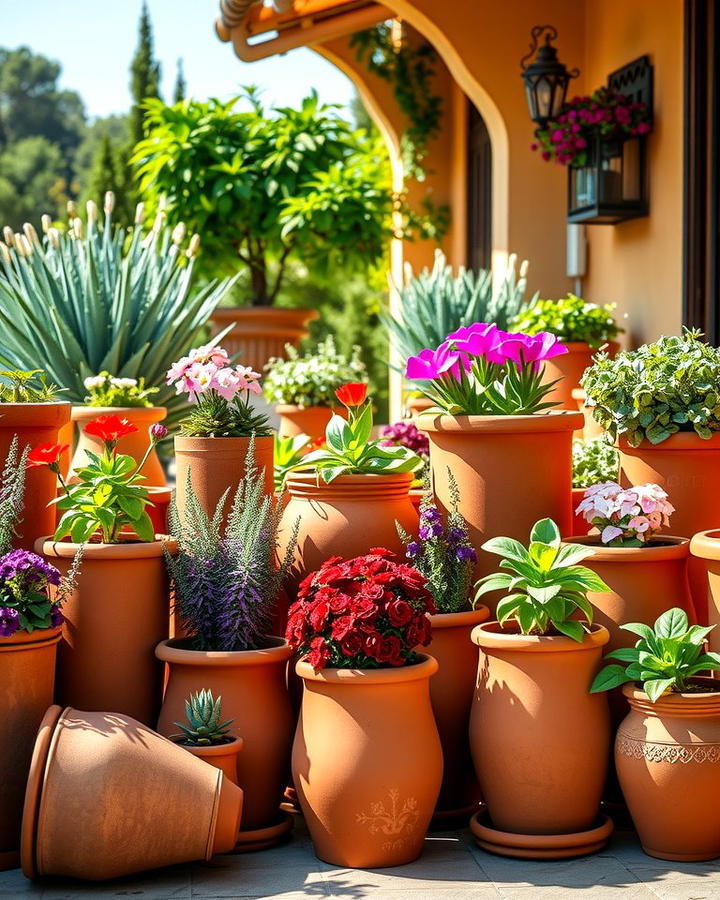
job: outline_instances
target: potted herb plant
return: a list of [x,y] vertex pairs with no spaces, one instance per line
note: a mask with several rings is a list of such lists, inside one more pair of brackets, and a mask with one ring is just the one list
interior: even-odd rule
[[455,481],[450,474],[450,485],[454,495],[453,508],[445,518],[428,496],[421,504],[419,529],[413,536],[400,530],[410,564],[424,576],[436,610],[430,617],[433,635],[427,651],[438,661],[439,670],[430,683],[430,695],[443,751],[444,771],[442,784],[433,819],[436,825],[460,822],[464,825],[480,804],[480,792],[470,753],[467,725],[471,711],[478,654],[470,638],[473,628],[488,617],[488,608],[480,604],[473,608],[471,596],[475,552],[470,544],[466,522],[458,512],[459,494]]
[[569,352],[546,362],[545,379],[556,384],[546,398],[553,401],[563,408],[575,410],[578,402],[573,398],[573,390],[578,388],[583,373],[592,363],[594,353],[603,346],[613,356],[618,347],[614,339],[623,331],[617,324],[613,315],[614,304],[600,305],[586,301],[569,292],[566,298],[555,300],[538,300],[524,308],[512,321],[512,328],[527,334],[554,333],[562,342]]
[[185,720],[173,723],[180,729],[180,733],[170,737],[176,742],[194,755],[222,771],[226,778],[237,784],[238,779],[237,764],[237,757],[243,746],[242,738],[234,737],[230,732],[230,727],[233,723],[232,719],[222,721],[222,697],[214,698],[211,690],[204,689],[191,693],[185,702]]
[[[137,468],[133,459],[118,451],[119,442],[137,430],[129,421],[113,415],[98,417],[84,427],[103,444],[102,456],[89,452],[86,465],[76,470],[74,482],[65,482],[60,473],[59,448],[36,446],[28,456],[28,465],[46,466],[61,479],[62,493],[55,503],[62,514],[54,535],[38,538],[35,550],[66,573],[81,544],[85,544],[82,574],[74,593],[64,603],[63,640],[58,651],[57,700],[81,709],[125,713],[148,724],[155,721],[160,699],[160,668],[153,658],[154,645],[169,633],[169,586],[163,563],[164,535],[156,535],[148,509],[150,503],[142,472],[144,459]],[[165,433],[164,426],[157,424],[151,427],[150,449]]]
[[367,396],[367,386],[363,383],[353,383],[337,388],[336,397],[347,408],[347,419],[335,413],[327,426],[325,446],[304,456],[285,477],[285,484],[289,498],[280,523],[280,548],[283,555],[291,538],[293,522],[300,521],[291,580],[295,586],[310,572],[317,570],[328,557],[335,556],[349,558],[366,552],[373,546],[380,544],[393,551],[402,552],[402,544],[395,527],[396,520],[407,531],[413,531],[417,523],[417,512],[409,494],[414,472],[422,466],[422,460],[405,446],[383,446],[381,442],[371,438],[373,423],[372,403]]
[[[663,337],[636,350],[621,352],[613,360],[601,352],[581,381],[593,414],[619,448],[621,472],[630,484],[654,483],[671,492],[677,509],[673,521],[676,534],[690,538],[696,533],[716,526],[720,491],[720,412],[717,387],[720,382],[720,350],[705,343],[700,332],[685,330],[681,336]],[[701,560],[693,559],[690,566],[690,584],[699,621],[706,621],[707,590],[705,570]]]
[[664,612],[651,627],[644,623],[629,623],[622,627],[638,638],[633,647],[624,647],[607,654],[610,659],[620,661],[604,668],[593,681],[592,692],[606,691],[621,686],[631,708],[618,730],[615,745],[615,763],[624,796],[645,853],[662,859],[688,861],[712,859],[720,856],[720,810],[710,799],[720,790],[718,750],[720,743],[720,682],[711,674],[720,667],[720,654],[704,651],[704,644],[713,627],[690,626],[685,610],[675,607]]
[[295,669],[304,682],[302,705],[292,753],[293,780],[318,858],[338,866],[370,868],[403,865],[420,856],[442,778],[442,752],[430,702],[428,680],[439,669],[436,660],[417,651],[430,642],[431,628],[427,614],[436,611],[422,575],[410,566],[395,561],[393,553],[374,547],[369,553],[349,560],[332,557],[302,583],[296,603],[291,606],[286,635],[292,648],[302,656]]
[[177,502],[181,517],[187,501],[186,490],[189,472],[197,499],[209,514],[214,512],[221,496],[232,496],[245,470],[250,441],[254,442],[254,453],[268,493],[272,493],[273,477],[273,436],[266,416],[252,407],[249,396],[261,394],[260,374],[245,366],[230,366],[228,352],[210,344],[195,349],[174,364],[168,372],[166,382],[175,386],[178,394],[185,393],[194,405],[181,425],[180,433],[174,440],[176,463]]
[[[38,369],[27,371],[14,370],[0,371],[0,467],[4,464],[14,437],[18,436],[20,449],[41,444],[59,445],[59,432],[70,419],[71,403],[58,399],[58,389],[49,383],[44,372]],[[56,497],[57,479],[54,473],[45,468],[33,468],[27,474],[23,518],[18,524],[13,540],[15,545],[32,549],[37,538],[54,530],[56,522],[54,508],[48,505]]]
[[178,541],[177,553],[165,555],[175,596],[175,614],[186,637],[162,641],[156,648],[156,656],[167,665],[167,682],[157,730],[168,736],[174,733],[190,693],[205,689],[222,698],[224,714],[233,721],[245,744],[238,760],[238,782],[244,793],[243,827],[238,836],[238,850],[264,849],[283,839],[292,827],[292,818],[278,809],[287,783],[294,722],[286,682],[286,668],[292,653],[285,640],[271,635],[280,591],[295,549],[291,540],[277,567],[279,509],[256,466],[252,447],[223,529],[222,512],[226,505],[224,494],[210,517],[196,495],[188,472],[183,512],[172,502],[170,512],[171,531]]
[[[417,417],[418,427],[429,434],[433,492],[439,507],[446,512],[453,508],[448,472],[452,470],[460,490],[460,513],[468,523],[471,541],[477,552],[486,539],[503,533],[520,540],[540,516],[550,514],[567,534],[571,524],[571,433],[582,424],[579,412],[552,409],[553,403],[545,399],[553,386],[544,381],[544,362],[567,351],[552,334],[527,335],[502,331],[492,324],[477,323],[453,332],[436,350],[427,349],[407,361],[406,375],[422,384],[424,391],[436,406]],[[478,553],[477,575],[487,574],[491,566],[488,556]]]
[[547,518],[533,525],[528,548],[510,537],[495,537],[483,545],[483,550],[502,556],[501,571],[481,578],[475,600],[497,591],[504,592],[496,607],[497,620],[476,625],[471,637],[480,649],[476,690],[470,720],[471,749],[487,812],[473,817],[470,828],[481,847],[502,855],[553,858],[583,855],[603,847],[613,828],[607,816],[597,817],[608,766],[610,725],[606,700],[588,692],[610,633],[604,626],[593,624],[593,610],[586,593],[608,589],[597,573],[579,563],[593,552],[585,546],[562,545],[558,526]]
[[275,404],[275,410],[280,418],[278,432],[281,437],[293,437],[303,433],[313,440],[321,439],[333,413],[337,411],[336,387],[347,382],[367,382],[367,370],[360,357],[360,348],[356,346],[349,359],[337,351],[333,337],[329,335],[324,341],[319,342],[313,350],[302,354],[290,345],[286,346],[287,359],[274,358],[267,364],[264,385],[264,395],[268,402]]
[[584,498],[586,489],[597,484],[616,481],[619,476],[619,460],[616,448],[601,439],[594,439],[587,441],[575,439],[572,445],[572,502],[573,514],[572,535],[584,535],[588,533],[588,524],[582,515],[577,513],[577,508]]

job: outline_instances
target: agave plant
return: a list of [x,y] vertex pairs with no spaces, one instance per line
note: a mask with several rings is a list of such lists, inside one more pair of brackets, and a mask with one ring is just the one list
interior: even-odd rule
[[74,204],[69,204],[70,225],[63,231],[53,227],[49,216],[42,216],[43,238],[29,222],[19,235],[6,226],[0,246],[0,325],[3,335],[0,363],[12,368],[32,369],[41,361],[50,381],[64,389],[63,397],[81,404],[86,396],[85,379],[105,370],[118,377],[144,379],[149,386],[161,386],[155,402],[168,406],[171,424],[184,404],[163,381],[171,363],[196,342],[212,311],[232,284],[230,279],[195,288],[193,271],[200,238],[194,234],[185,249],[185,226],[179,225],[173,230],[163,226],[162,211],[149,230],[144,229],[142,203],[138,208],[133,229],[112,227],[113,194],[106,193],[103,224],[93,201],[87,203],[87,224],[79,218]]
[[186,722],[174,722],[182,733],[172,738],[192,746],[208,746],[231,742],[230,726],[234,720],[221,721],[222,705],[222,697],[214,698],[211,690],[205,689],[191,694],[185,702]]
[[406,284],[399,290],[401,301],[401,313],[397,318],[387,313],[382,315],[383,323],[388,331],[391,343],[403,361],[426,348],[437,348],[451,332],[477,322],[495,323],[500,329],[506,329],[510,320],[523,308],[527,285],[527,261],[522,263],[516,273],[517,256],[511,255],[501,281],[494,289],[492,271],[480,269],[476,272],[460,267],[456,275],[442,252],[437,250],[432,270],[425,269],[418,275],[414,275],[409,267],[406,268]]

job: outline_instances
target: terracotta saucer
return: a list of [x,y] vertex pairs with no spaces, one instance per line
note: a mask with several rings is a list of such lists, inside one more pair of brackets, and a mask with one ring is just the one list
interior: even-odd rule
[[586,855],[600,850],[606,843],[613,831],[613,822],[607,815],[601,814],[595,826],[591,829],[575,833],[546,835],[513,833],[497,830],[489,824],[490,820],[486,811],[481,810],[470,819],[470,828],[478,845],[489,852],[499,855],[518,858],[537,859],[555,859],[568,858]]
[[278,820],[271,825],[256,829],[240,829],[237,842],[233,852],[237,853],[258,851],[273,847],[287,839],[294,826],[294,819],[288,812],[280,812]]

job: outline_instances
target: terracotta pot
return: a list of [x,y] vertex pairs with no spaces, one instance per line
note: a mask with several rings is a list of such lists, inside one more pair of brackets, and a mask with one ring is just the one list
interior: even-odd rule
[[533,851],[535,835],[570,835],[568,842],[560,841],[559,851],[573,844],[571,836],[595,827],[608,766],[610,726],[606,696],[588,692],[601,661],[604,646],[610,638],[606,628],[594,625],[581,644],[565,636],[527,636],[501,628],[497,622],[486,622],[473,629],[472,639],[480,648],[476,689],[470,720],[470,745],[484,800],[494,829],[523,835],[526,849]]
[[443,766],[441,747],[430,703],[429,680],[439,667],[432,657],[424,656],[417,665],[367,670],[325,669],[316,673],[308,663],[300,660],[295,669],[304,682],[303,701],[293,748],[293,780],[318,858],[341,867],[375,868],[406,864],[419,857],[440,787]]
[[[193,489],[204,510],[212,517],[224,492],[229,489],[225,510],[229,511],[235,492],[244,475],[250,438],[204,438],[176,436],[174,440],[176,463],[176,500],[180,516],[184,512],[188,470],[190,472]],[[273,467],[274,463],[273,436],[255,437],[255,462],[258,469],[264,473],[265,494],[272,495],[274,491]]]
[[285,344],[296,346],[308,335],[307,324],[318,317],[319,313],[313,309],[292,309],[269,307],[237,307],[233,308],[217,308],[210,317],[212,335],[216,335],[230,325],[235,325],[221,341],[223,347],[232,355],[238,354],[237,363],[248,366],[261,373],[271,358],[286,358]]
[[[672,519],[672,527],[676,534],[690,538],[698,532],[717,527],[720,520],[720,432],[705,440],[693,433],[683,433],[673,435],[656,446],[644,440],[638,448],[632,448],[621,438],[617,443],[620,453],[620,468],[625,483],[635,485],[651,482],[659,484],[666,490],[675,509]],[[707,621],[707,581],[704,563],[698,558],[690,559],[689,572],[690,586],[698,619],[703,624]]]
[[572,390],[572,397],[579,411],[583,414],[584,422],[582,433],[574,435],[585,441],[593,440],[603,435],[605,431],[603,427],[596,421],[592,413],[592,408],[585,406],[586,392],[581,388],[576,388]]
[[67,449],[61,454],[59,462],[61,472],[63,479],[67,480],[70,469],[71,460],[74,452],[74,447],[76,435],[74,423],[71,418],[62,425],[58,433],[57,444],[66,445]]
[[583,536],[588,534],[592,527],[586,521],[581,514],[577,514],[576,510],[581,501],[583,500],[586,488],[571,488],[572,517],[572,529],[571,534],[574,536]]
[[[75,470],[88,463],[87,449],[101,456],[105,446],[98,437],[87,434],[84,429],[89,422],[101,416],[115,415],[127,419],[137,427],[138,431],[121,439],[118,445],[118,452],[132,457],[138,466],[150,446],[149,427],[166,419],[167,411],[165,407],[105,407],[73,406],[72,411],[72,420],[76,423],[77,441],[68,476],[72,478]],[[154,447],[142,470],[146,485],[165,486],[167,482],[165,474]]]
[[720,680],[697,678],[709,688],[707,693],[665,694],[653,704],[644,692],[634,685],[624,685],[623,691],[630,704],[630,711],[618,730],[615,746],[615,762],[622,790],[644,851],[651,856],[670,860],[691,861],[713,859],[720,856],[720,807],[713,801],[720,789]]
[[350,558],[367,553],[373,547],[384,547],[404,557],[404,547],[396,530],[396,520],[409,533],[417,532],[418,514],[408,492],[413,479],[412,473],[379,475],[367,474],[338,476],[331,484],[318,483],[316,473],[290,473],[285,482],[289,498],[280,520],[278,557],[283,557],[295,523],[299,518],[299,534],[289,586],[290,593],[308,573],[316,571],[329,556]]
[[[564,409],[577,410],[577,403],[572,394],[573,390],[579,388],[581,378],[586,369],[592,364],[594,355],[598,352],[598,348],[592,348],[587,342],[579,341],[563,341],[564,346],[568,348],[568,353],[546,361],[544,379],[545,383],[561,379],[545,398],[557,404]],[[617,342],[609,342],[604,347],[611,357],[615,356],[619,346]]]
[[52,705],[57,645],[60,639],[60,629],[35,630],[32,634],[17,631],[12,637],[0,637],[0,773],[0,870],[18,867],[20,860],[20,831],[24,794],[36,733],[48,706]]
[[405,399],[405,408],[411,418],[415,418],[421,413],[430,409],[435,405],[433,401],[426,397],[422,396],[410,396]]
[[[441,509],[447,513],[453,506],[448,471],[452,472],[460,491],[459,510],[468,523],[470,539],[478,554],[476,578],[497,571],[497,558],[480,550],[482,543],[494,536],[508,536],[526,542],[532,526],[538,520],[547,517],[554,519],[563,535],[571,532],[572,431],[581,425],[582,417],[578,412],[557,411],[552,413],[526,416],[455,416],[424,414],[418,418],[418,427],[427,432],[430,440],[430,458],[434,496]],[[498,598],[494,596],[485,599],[492,612]]]
[[454,613],[442,613],[431,616],[432,640],[427,650],[439,663],[439,670],[430,681],[431,702],[441,742],[444,764],[443,779],[434,815],[434,824],[439,826],[461,820],[464,827],[469,816],[477,810],[480,802],[480,789],[473,766],[468,736],[468,723],[472,706],[477,665],[477,650],[471,639],[472,628],[489,618],[489,610],[483,605],[474,610]]
[[[58,444],[59,430],[70,420],[71,404],[67,402],[51,402],[47,403],[0,403],[0,472],[4,466],[13,437],[18,434],[20,452],[28,445],[32,448],[44,443]],[[43,535],[54,532],[56,525],[56,507],[48,506],[57,496],[57,477],[47,466],[28,468],[26,475],[23,516],[14,545],[31,550],[37,538]]]
[[[158,723],[158,732],[168,735],[178,732],[174,722],[183,720],[185,699],[193,692],[205,688],[222,697],[224,718],[233,719],[233,727],[244,739],[244,748],[238,759],[238,783],[245,793],[243,833],[268,832],[268,846],[277,841],[270,832],[279,828],[278,838],[288,831],[287,818],[279,818],[279,806],[287,783],[294,723],[286,682],[287,663],[293,653],[284,641],[273,637],[266,649],[252,651],[210,652],[191,650],[187,640],[162,641],[155,650],[158,658],[167,664],[167,677],[164,700]],[[241,844],[248,834],[240,833]]]
[[301,407],[289,404],[277,404],[274,411],[280,418],[278,433],[280,437],[293,437],[304,434],[308,436],[313,440],[319,440],[325,437],[326,427],[335,411],[332,407],[322,406]]
[[242,791],[222,774],[130,717],[108,712],[87,712],[54,706],[48,710],[37,737],[25,800],[22,841],[22,868],[27,877],[60,876],[96,881],[114,878],[157,867],[210,858],[214,854],[232,850],[242,810]]
[[431,495],[430,491],[424,488],[411,488],[409,492],[410,498],[413,505],[419,514],[420,508],[423,501],[425,499]]
[[236,738],[231,741],[220,744],[205,746],[196,746],[178,742],[178,745],[196,757],[223,772],[225,777],[234,783],[238,784],[238,757],[243,747],[244,742],[242,738]]
[[[694,534],[690,542],[690,552],[697,562],[701,561],[705,575],[707,614],[708,624],[720,626],[720,530],[715,529]],[[720,652],[720,627],[716,627],[707,637],[711,651]]]
[[[163,554],[163,543],[171,549],[175,543],[166,537],[147,543],[132,541],[129,536],[124,542],[116,544],[89,543],[85,546],[77,589],[64,605],[63,641],[59,644],[56,697],[61,704],[96,711],[111,710],[134,717],[147,724],[154,724],[160,704],[162,668],[154,657],[154,647],[169,634],[169,586]],[[64,573],[69,569],[78,547],[75,543],[40,538],[34,549]]]

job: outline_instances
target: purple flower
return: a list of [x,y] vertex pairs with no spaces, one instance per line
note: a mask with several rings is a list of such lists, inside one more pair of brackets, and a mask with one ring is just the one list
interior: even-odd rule
[[439,511],[434,507],[429,507],[424,509],[421,513],[420,517],[423,522],[432,523],[436,523],[441,521],[441,516]]
[[417,557],[421,550],[420,544],[414,541],[412,541],[407,545],[406,552],[407,557],[412,559]]
[[54,585],[58,585],[60,581],[60,572],[53,566],[48,564],[41,556],[26,550],[18,549],[11,552],[0,558],[0,581],[8,581],[18,579],[23,590],[36,589],[43,589],[47,583]]
[[19,630],[20,626],[20,617],[18,611],[9,607],[0,608],[0,637],[9,637]]
[[455,553],[456,559],[461,562],[469,561],[470,562],[475,563],[477,558],[475,551],[471,546],[462,545],[455,548]]
[[465,531],[461,528],[456,527],[449,530],[448,537],[448,542],[451,544],[456,544],[460,543],[466,539]]
[[428,436],[418,430],[414,423],[407,421],[400,421],[390,425],[383,426],[381,430],[381,436],[387,439],[380,442],[382,446],[402,445],[408,448],[424,458],[429,457],[429,441]]
[[51,627],[55,628],[61,625],[65,620],[65,618],[58,605],[53,605],[50,612],[51,618]]
[[423,541],[428,541],[433,534],[432,529],[428,526],[421,526],[419,530],[419,538]]

